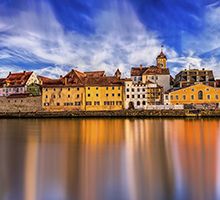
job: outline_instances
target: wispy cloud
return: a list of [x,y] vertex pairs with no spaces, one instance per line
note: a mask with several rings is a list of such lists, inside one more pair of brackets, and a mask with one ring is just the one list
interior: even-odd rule
[[[158,39],[158,34],[146,29],[140,22],[132,8],[125,0],[119,1],[112,1],[108,10],[104,10],[97,15],[94,19],[90,19],[95,26],[95,33],[91,35],[87,36],[71,31],[64,31],[64,27],[59,23],[50,5],[42,2],[32,6],[32,9],[22,12],[14,18],[6,19],[1,22],[3,28],[6,24],[10,24],[10,28],[5,29],[0,39],[0,48],[7,48],[7,52],[2,50],[0,57],[2,59],[9,55],[11,59],[22,59],[27,62],[39,62],[58,65],[68,65],[72,67],[78,66],[81,70],[106,69],[110,74],[118,67],[125,72],[133,65],[146,64],[154,64],[156,56],[159,52],[162,41]],[[176,55],[174,50],[167,48],[167,51],[172,55]],[[60,74],[63,69],[61,66],[61,71],[54,68],[49,68]],[[47,72],[44,68],[38,72]]]

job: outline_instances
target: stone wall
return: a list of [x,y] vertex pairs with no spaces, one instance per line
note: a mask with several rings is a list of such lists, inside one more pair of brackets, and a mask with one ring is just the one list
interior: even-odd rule
[[24,96],[22,97],[9,97],[11,98],[5,97],[0,97],[0,112],[35,112],[40,111],[42,110],[41,103],[41,96],[34,97],[30,97]]

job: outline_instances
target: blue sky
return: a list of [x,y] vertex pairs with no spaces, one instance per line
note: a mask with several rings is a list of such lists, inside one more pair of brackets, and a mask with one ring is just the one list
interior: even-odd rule
[[54,77],[60,74],[64,74],[72,68],[76,68],[80,70],[95,70],[104,69],[109,73],[113,73],[117,67],[127,76],[131,67],[141,64],[147,65],[151,65],[155,63],[155,58],[160,51],[161,43],[165,46],[164,50],[168,58],[168,65],[173,75],[181,69],[188,67],[207,68],[215,70],[216,77],[220,77],[219,61],[220,57],[220,1],[212,0],[198,0],[194,1],[188,0],[115,0],[108,1],[102,0],[0,0],[0,77],[4,76],[10,71],[33,70],[40,74]]

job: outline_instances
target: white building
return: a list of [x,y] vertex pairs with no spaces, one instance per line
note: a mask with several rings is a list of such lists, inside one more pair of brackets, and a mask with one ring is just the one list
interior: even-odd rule
[[142,82],[136,83],[131,80],[133,79],[129,79],[125,80],[125,109],[147,109],[149,105],[157,105],[162,103],[162,93],[163,89],[156,84],[149,81],[148,81],[145,83],[140,83]]
[[27,86],[28,86],[34,83],[36,84],[40,84],[40,82],[37,76],[34,72],[29,72],[23,71],[25,72],[17,73],[11,73],[11,71],[7,77],[8,78],[2,79],[0,81],[0,96],[8,96],[12,94],[22,94],[27,92]]

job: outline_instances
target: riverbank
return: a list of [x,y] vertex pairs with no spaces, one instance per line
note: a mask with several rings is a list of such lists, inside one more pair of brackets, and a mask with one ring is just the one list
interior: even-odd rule
[[194,117],[198,118],[207,117],[220,117],[220,110],[210,111],[212,110],[206,110],[202,111],[196,110],[123,110],[121,111],[73,111],[69,112],[65,111],[61,112],[43,112],[45,111],[39,112],[10,112],[4,113],[0,112],[0,118],[99,118],[103,117],[110,118],[148,118],[152,117],[169,118],[179,118]]

